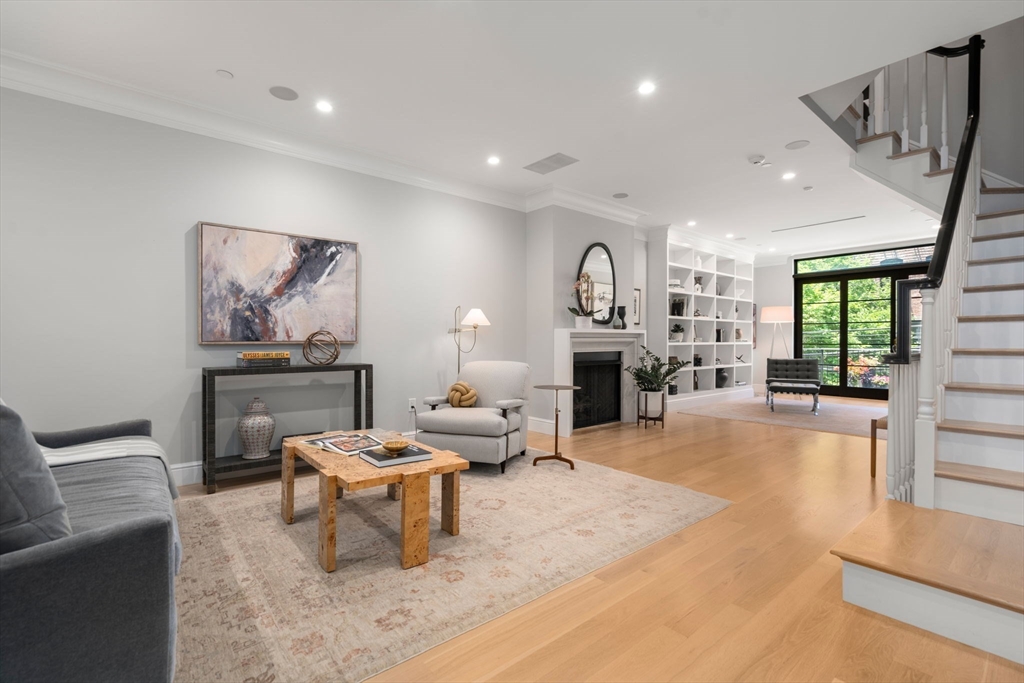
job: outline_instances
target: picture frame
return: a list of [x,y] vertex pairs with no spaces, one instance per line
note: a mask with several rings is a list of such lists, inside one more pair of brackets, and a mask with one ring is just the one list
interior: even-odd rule
[[202,345],[301,345],[310,334],[322,330],[330,331],[342,344],[356,344],[358,339],[358,242],[204,222],[198,225],[198,342]]
[[639,288],[634,288],[633,293],[633,324],[639,326],[641,322],[642,290]]

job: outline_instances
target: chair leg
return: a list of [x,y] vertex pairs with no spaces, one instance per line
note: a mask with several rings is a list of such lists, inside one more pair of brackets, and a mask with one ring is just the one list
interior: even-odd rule
[[508,461],[502,461],[500,464],[500,469],[502,474],[504,474],[506,470],[506,462]]

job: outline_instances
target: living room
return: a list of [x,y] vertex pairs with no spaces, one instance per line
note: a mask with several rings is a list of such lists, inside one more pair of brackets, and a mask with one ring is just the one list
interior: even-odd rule
[[[890,21],[864,26],[859,3],[220,3],[2,2],[0,11],[0,393],[3,399],[0,595],[0,678],[6,681],[651,680],[1024,680],[1016,634],[1024,634],[1024,569],[1014,550],[1021,541],[1020,297],[1024,6],[1008,2],[886,3]],[[919,524],[953,530],[921,551],[944,578],[904,571],[898,578],[969,602],[935,614],[892,597],[903,584],[854,591],[863,568],[896,578],[852,541],[881,538],[878,514],[952,514]],[[901,310],[902,280],[931,278],[940,259],[953,286],[913,289]],[[977,81],[984,120],[985,156],[968,146]],[[854,327],[871,300],[886,334],[868,339]],[[945,487],[983,482],[989,508]],[[965,314],[959,336],[937,334],[950,309]],[[926,164],[917,186],[900,165]],[[948,474],[942,460],[986,471]],[[860,280],[882,293],[856,296]]]

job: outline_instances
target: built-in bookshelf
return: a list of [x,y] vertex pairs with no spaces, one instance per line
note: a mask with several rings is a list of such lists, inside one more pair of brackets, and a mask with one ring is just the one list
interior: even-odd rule
[[[650,230],[648,245],[648,347],[663,359],[673,357],[691,363],[678,374],[678,394],[669,396],[669,403],[724,399],[752,395],[754,314],[753,307],[753,256],[706,239],[670,228]],[[681,330],[682,339],[672,339],[674,329]]]

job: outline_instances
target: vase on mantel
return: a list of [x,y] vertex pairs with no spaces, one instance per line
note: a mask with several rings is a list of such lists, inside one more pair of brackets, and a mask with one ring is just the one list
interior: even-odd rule
[[576,329],[592,329],[593,321],[592,316],[575,316],[575,325]]
[[252,460],[270,457],[270,446],[276,426],[276,420],[270,413],[265,403],[257,396],[247,404],[243,416],[239,418],[237,427],[243,450],[242,459]]

